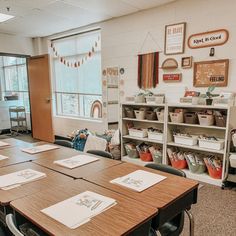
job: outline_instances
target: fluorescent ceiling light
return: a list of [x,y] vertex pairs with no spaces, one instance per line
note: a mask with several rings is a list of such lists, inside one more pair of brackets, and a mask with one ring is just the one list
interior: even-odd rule
[[0,14],[0,23],[3,22],[4,22],[10,19],[16,17],[14,16],[1,13]]

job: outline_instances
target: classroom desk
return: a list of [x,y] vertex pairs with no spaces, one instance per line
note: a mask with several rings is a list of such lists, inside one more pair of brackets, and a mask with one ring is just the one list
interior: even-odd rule
[[8,146],[0,147],[0,150],[6,149],[14,147],[18,147],[25,148],[33,146],[41,142],[31,143],[27,142],[13,138],[8,138],[4,139],[0,139],[0,141],[5,142],[11,145]]
[[1,190],[0,188],[0,220],[4,223],[5,219],[5,215],[6,215],[8,211],[7,207],[11,201],[27,196],[32,194],[46,189],[50,189],[56,186],[66,184],[70,181],[73,181],[73,179],[64,175],[58,173],[43,167],[37,165],[31,162],[25,162],[27,163],[22,163],[5,167],[0,168],[0,175],[3,175],[18,171],[29,168],[30,168],[47,174],[46,178],[45,178],[22,185],[19,187],[8,190]]
[[[97,184],[106,188],[114,191],[141,202],[145,203],[158,209],[159,212],[157,218],[158,225],[155,226],[158,227],[164,223],[169,220],[175,215],[197,202],[198,183],[195,181],[181,177],[176,176],[148,168],[143,167],[132,164],[126,163],[121,164],[90,175],[85,178],[87,180],[93,183]],[[159,174],[167,177],[168,178],[155,185],[139,193],[127,188],[114,184],[110,183],[110,181],[116,178],[121,177],[130,173],[137,170],[145,170],[150,172]]]
[[[133,200],[114,192],[81,179],[68,183],[67,185],[45,191],[39,192],[36,194],[11,202],[11,207],[49,235],[64,236],[66,235],[75,236],[81,235],[86,236],[94,235],[99,236],[110,235],[108,236],[127,235],[148,235],[148,231],[151,223],[151,219],[157,214],[157,210],[153,207]],[[40,212],[41,210],[66,199],[67,199],[87,190],[95,192],[102,195],[116,199],[117,204],[109,209],[94,217],[87,223],[73,230],[72,230],[60,223]]]
[[53,163],[54,161],[72,157],[73,156],[80,154],[87,155],[93,155],[91,154],[84,153],[70,148],[62,147],[59,149],[57,149],[46,152],[40,154],[32,155],[36,157],[36,158],[33,162],[37,164],[48,168],[63,174],[67,175],[76,179],[83,178],[92,173],[94,173],[113,166],[121,164],[123,162],[115,160],[102,157],[97,161],[81,166],[77,168],[71,169],[65,168]]

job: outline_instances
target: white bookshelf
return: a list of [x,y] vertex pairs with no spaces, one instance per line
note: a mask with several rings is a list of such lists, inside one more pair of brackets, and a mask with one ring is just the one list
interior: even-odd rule
[[127,162],[138,165],[143,166],[145,166],[147,164],[152,163],[154,162],[147,162],[143,161],[139,158],[130,158],[130,157],[126,155],[127,156],[123,156],[121,159],[122,161]]
[[[188,178],[194,179],[198,181],[204,182],[215,185],[220,186],[224,183],[223,182],[227,177],[235,180],[235,176],[226,176],[228,165],[229,148],[228,147],[229,134],[231,129],[236,127],[236,107],[216,106],[199,105],[177,104],[151,104],[123,103],[122,106],[122,118],[121,116],[122,125],[121,129],[122,133],[122,144],[130,140],[138,142],[144,142],[148,143],[159,144],[163,151],[163,164],[170,164],[168,157],[166,152],[168,147],[176,147],[182,150],[190,150],[193,152],[201,152],[207,154],[214,154],[222,158],[223,166],[223,171],[221,179],[215,179],[211,177],[207,173],[201,174],[197,174],[191,173],[189,169],[184,170]],[[227,112],[227,120],[226,127],[210,126],[205,126],[197,124],[174,123],[169,120],[169,112],[174,110],[176,108],[183,108],[189,111],[201,111],[205,109],[210,110],[216,110],[223,111]],[[216,150],[205,148],[201,148],[197,145],[193,146],[178,144],[174,142],[173,133],[175,129],[194,135],[206,134],[212,136],[224,139],[225,141],[224,149],[220,150]],[[149,107],[153,108],[159,107],[165,110],[164,115],[164,122],[160,122],[157,120],[140,120],[133,118],[128,118],[124,116],[124,106],[131,106],[138,110],[141,107]],[[139,138],[130,136],[126,127],[127,122],[132,122],[139,127],[147,128],[151,126],[153,127],[157,127],[163,130],[163,135],[164,137],[162,142],[155,140],[151,140],[147,138]],[[134,159],[127,156],[123,146],[122,151],[122,160],[124,161],[133,163],[139,165],[143,165],[148,164],[139,159]]]

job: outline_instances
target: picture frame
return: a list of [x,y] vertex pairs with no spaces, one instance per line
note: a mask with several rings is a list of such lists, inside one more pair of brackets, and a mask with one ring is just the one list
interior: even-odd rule
[[221,60],[215,60],[207,61],[195,62],[194,65],[193,78],[194,76],[193,85],[195,87],[207,87],[211,86],[220,87],[226,87],[228,84],[228,77],[229,63],[229,59],[223,59]]
[[192,56],[188,57],[182,57],[181,60],[181,67],[184,69],[192,68]]
[[168,25],[165,26],[165,37],[164,54],[167,55],[183,54],[184,53],[185,45],[186,24],[186,22],[183,22],[179,23]]

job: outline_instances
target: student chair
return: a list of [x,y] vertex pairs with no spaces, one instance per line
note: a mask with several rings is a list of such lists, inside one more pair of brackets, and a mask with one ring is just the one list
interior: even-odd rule
[[57,139],[59,140],[55,140],[54,144],[60,145],[66,147],[73,148],[73,145],[71,141],[67,140],[61,140]]
[[[183,229],[184,223],[184,211],[188,216],[190,224],[190,236],[194,236],[194,221],[193,216],[186,208],[185,210],[174,217],[169,221],[165,223],[159,228],[155,228],[155,219],[153,219],[154,230],[159,231],[162,236],[179,236]],[[185,172],[167,165],[150,163],[144,166],[146,167],[158,170],[185,178],[186,176]],[[153,228],[150,232],[150,235],[155,235]]]
[[108,152],[100,150],[88,150],[87,153],[103,157],[111,159],[113,159],[112,154]]
[[24,236],[18,229],[16,226],[15,222],[15,218],[14,218],[13,214],[10,214],[6,215],[6,223],[8,227],[8,228],[13,235],[16,236]]

